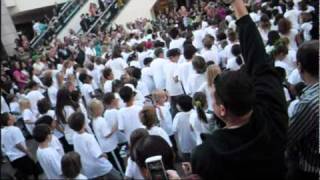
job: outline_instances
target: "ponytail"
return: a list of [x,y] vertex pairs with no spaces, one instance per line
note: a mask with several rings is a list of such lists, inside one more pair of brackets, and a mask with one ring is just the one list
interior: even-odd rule
[[203,109],[202,105],[200,101],[196,101],[195,104],[197,113],[199,120],[205,123],[209,123],[208,122],[206,114]]

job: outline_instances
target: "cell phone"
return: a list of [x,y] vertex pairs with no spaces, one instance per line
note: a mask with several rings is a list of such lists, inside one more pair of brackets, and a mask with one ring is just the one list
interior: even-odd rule
[[151,180],[168,180],[168,179],[162,160],[162,156],[160,155],[156,156],[154,156],[150,157],[145,160],[146,166],[148,170],[151,177]]

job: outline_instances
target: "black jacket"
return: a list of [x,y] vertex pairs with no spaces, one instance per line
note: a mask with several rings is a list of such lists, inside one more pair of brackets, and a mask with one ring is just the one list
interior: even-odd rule
[[242,50],[242,54],[246,63],[244,70],[253,78],[256,96],[256,101],[250,121],[245,125],[239,128],[233,129],[220,129],[207,136],[203,143],[195,149],[192,155],[192,163],[193,173],[198,174],[204,179],[220,180],[233,179],[252,179],[259,180],[264,179],[269,180],[284,179],[286,171],[284,157],[288,121],[286,101],[284,96],[281,82],[276,73],[273,66],[266,53],[263,42],[255,24],[248,14],[237,21],[240,43]]

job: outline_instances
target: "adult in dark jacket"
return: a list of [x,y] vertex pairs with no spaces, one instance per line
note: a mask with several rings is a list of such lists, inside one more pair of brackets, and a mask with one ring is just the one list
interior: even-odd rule
[[90,23],[88,19],[86,18],[84,14],[81,14],[81,19],[80,24],[81,28],[84,33],[88,31],[90,27]]
[[267,56],[262,39],[256,26],[250,17],[244,4],[243,0],[234,0],[232,4],[234,10],[237,17],[237,24],[239,32],[239,38],[245,65],[241,70],[222,73],[215,81],[215,92],[211,93],[215,100],[213,106],[215,115],[225,123],[225,127],[216,131],[210,135],[206,135],[202,144],[195,149],[192,155],[192,167],[193,173],[198,174],[204,179],[213,179],[217,180],[232,179],[255,179],[264,180],[285,179],[286,170],[284,158],[288,120],[286,103],[281,82],[275,71],[272,61]]

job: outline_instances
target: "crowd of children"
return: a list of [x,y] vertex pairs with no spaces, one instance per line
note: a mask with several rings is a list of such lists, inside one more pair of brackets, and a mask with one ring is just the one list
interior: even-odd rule
[[[55,37],[50,44],[44,45],[46,51],[40,52],[42,56],[21,59],[19,54],[29,54],[32,50],[28,47],[19,47],[20,51],[14,60],[1,63],[1,142],[2,158],[7,157],[12,167],[17,170],[15,176],[22,179],[32,175],[36,180],[42,172],[47,179],[142,179],[147,177],[145,159],[155,155],[161,155],[165,169],[176,169],[180,177],[187,176],[195,178],[201,177],[190,175],[190,167],[181,171],[176,167],[180,162],[192,162],[192,154],[196,147],[202,144],[205,139],[204,134],[211,134],[226,125],[214,113],[216,108],[215,82],[223,73],[245,69],[246,65],[243,53],[238,35],[235,15],[229,6],[217,2],[207,3],[201,1],[201,6],[189,7],[159,15],[158,25],[153,25],[147,20],[142,19],[132,23],[128,23],[126,28],[119,26],[108,31],[99,28],[96,33],[85,36],[71,34],[65,37],[63,42]],[[315,1],[301,0],[292,1],[256,1],[248,5],[249,15],[256,25],[264,43],[266,52],[282,78],[283,89],[288,107],[289,117],[296,117],[304,85],[296,58],[299,45],[318,38],[317,6]],[[26,144],[26,139],[37,142],[36,158],[33,156]],[[168,171],[169,177],[175,179],[178,175]],[[316,172],[320,167],[319,162],[314,168],[310,173]],[[208,6],[214,10],[209,15]],[[23,125],[17,128],[18,121]]]

